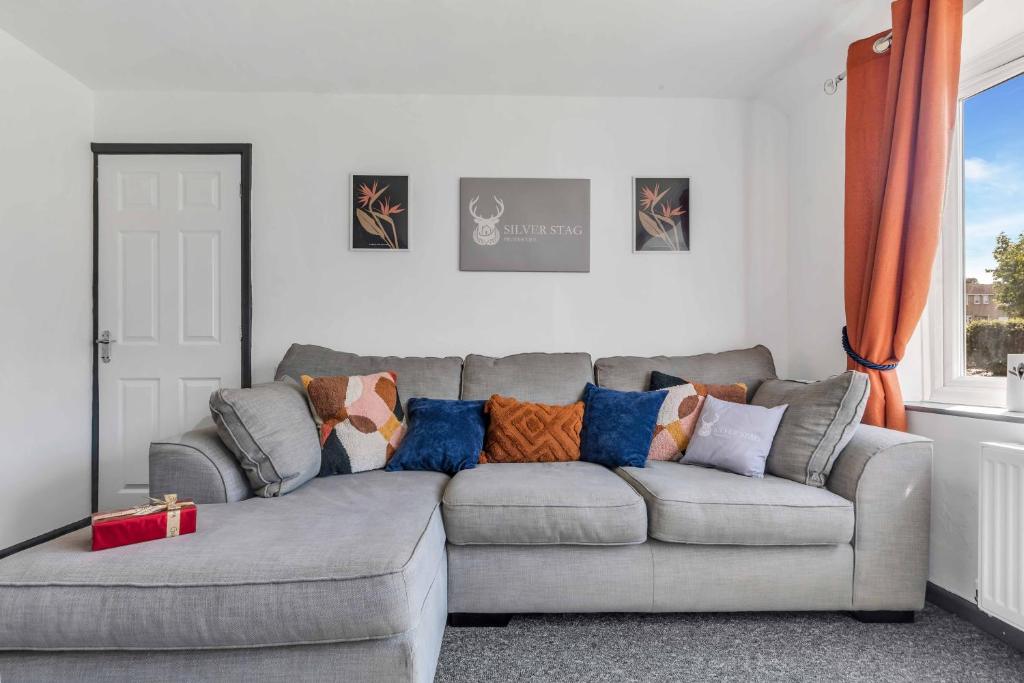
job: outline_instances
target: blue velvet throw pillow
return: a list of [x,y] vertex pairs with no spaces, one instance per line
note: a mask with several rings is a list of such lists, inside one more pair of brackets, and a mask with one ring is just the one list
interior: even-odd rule
[[419,398],[411,398],[407,405],[407,432],[385,469],[389,471],[412,470],[434,471],[454,475],[460,470],[473,468],[477,465],[483,446],[486,429],[485,401],[468,401]]
[[667,391],[625,392],[598,387],[588,383],[585,389],[583,398],[585,405],[581,435],[581,460],[600,464],[610,467],[627,466],[644,467],[653,437],[658,414],[666,395]]

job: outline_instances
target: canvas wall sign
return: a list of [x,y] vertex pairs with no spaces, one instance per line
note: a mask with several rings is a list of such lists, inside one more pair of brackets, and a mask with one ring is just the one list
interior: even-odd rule
[[651,177],[635,177],[633,184],[633,243],[635,252],[681,252],[690,250],[690,183],[689,178]]
[[409,227],[408,176],[352,174],[350,201],[351,223],[351,248],[355,250],[380,250],[403,251],[409,249]]
[[589,272],[590,246],[590,181],[585,179],[496,178],[460,178],[460,270],[470,271]]

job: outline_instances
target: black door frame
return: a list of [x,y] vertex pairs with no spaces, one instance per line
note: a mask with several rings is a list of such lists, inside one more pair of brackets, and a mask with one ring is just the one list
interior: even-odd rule
[[243,387],[251,386],[252,287],[251,280],[251,211],[252,143],[187,143],[94,143],[90,144],[93,154],[93,270],[92,293],[93,312],[92,408],[91,483],[91,509],[95,513],[98,509],[99,443],[99,361],[94,342],[99,337],[98,306],[98,266],[99,230],[98,164],[100,155],[239,155],[241,170],[241,311],[242,328],[241,337],[241,383]]

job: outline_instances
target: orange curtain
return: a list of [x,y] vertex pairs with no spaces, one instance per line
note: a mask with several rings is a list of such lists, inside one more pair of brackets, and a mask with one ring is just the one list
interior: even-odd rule
[[[873,49],[875,41],[887,32],[851,44],[847,64],[847,89],[845,211],[845,310],[851,350],[869,364],[898,364],[923,311],[940,233],[940,224],[958,89],[963,0],[898,0],[892,4],[893,31],[891,49],[879,55]],[[871,369],[850,357],[848,368],[867,372],[872,386],[863,422],[903,430],[907,421],[896,371]]]

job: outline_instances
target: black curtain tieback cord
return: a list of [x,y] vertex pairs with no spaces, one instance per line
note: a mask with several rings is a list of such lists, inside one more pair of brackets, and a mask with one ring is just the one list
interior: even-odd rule
[[842,346],[847,355],[858,364],[863,367],[880,371],[888,371],[898,368],[898,362],[882,364],[872,362],[864,358],[855,352],[850,343],[848,335],[847,327],[843,325],[842,332]]

